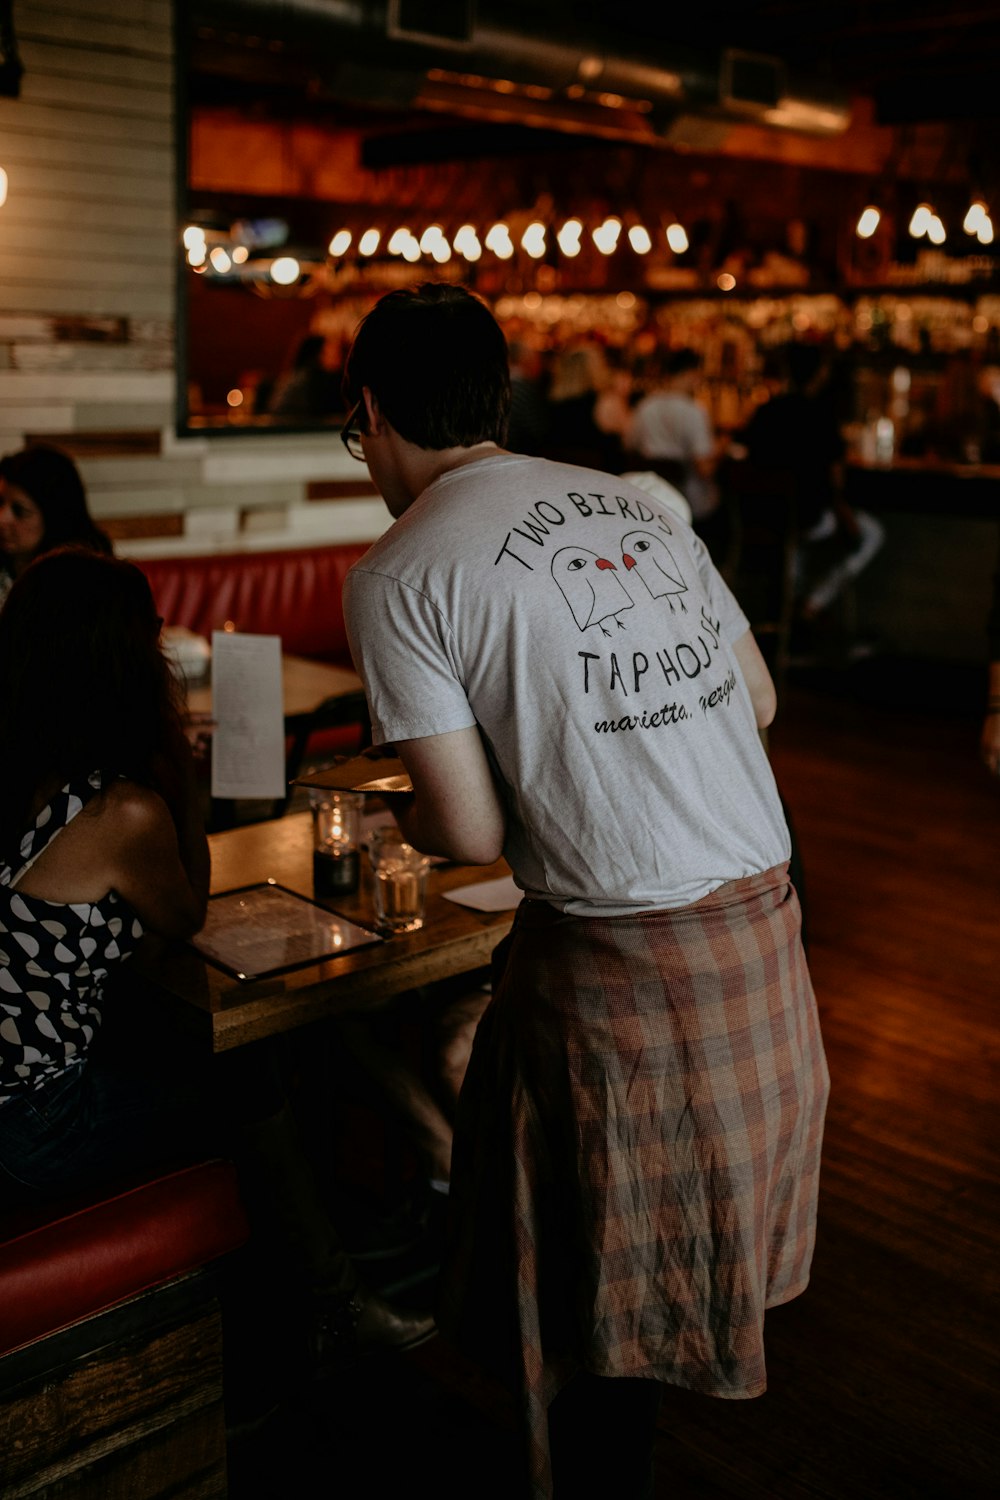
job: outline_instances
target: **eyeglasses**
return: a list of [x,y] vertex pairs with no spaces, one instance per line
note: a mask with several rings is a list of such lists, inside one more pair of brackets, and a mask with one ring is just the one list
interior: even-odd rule
[[340,438],[351,457],[362,462],[366,461],[365,455],[361,441],[362,432],[360,425],[361,419],[364,413],[364,403],[362,398],[353,408],[346,419],[340,432]]

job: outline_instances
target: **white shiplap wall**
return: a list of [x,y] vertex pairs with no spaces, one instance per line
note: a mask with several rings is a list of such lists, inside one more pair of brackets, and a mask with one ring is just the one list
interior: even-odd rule
[[305,503],[308,481],[331,479],[358,481],[359,473],[335,439],[281,436],[178,440],[175,436],[174,268],[176,255],[172,0],[17,0],[15,22],[25,72],[19,99],[0,98],[0,162],[9,176],[8,202],[0,210],[0,453],[20,448],[26,434],[160,431],[161,453],[80,459],[92,509],[98,517],[132,518],[141,532],[143,516],[179,516],[185,537],[124,543],[119,551],[204,550],[214,545],[267,545],[375,537],[389,521],[380,501],[367,498]]

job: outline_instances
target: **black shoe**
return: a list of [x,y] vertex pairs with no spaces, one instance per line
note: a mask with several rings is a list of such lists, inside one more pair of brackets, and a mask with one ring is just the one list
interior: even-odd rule
[[431,1314],[398,1310],[377,1295],[356,1293],[351,1298],[319,1314],[313,1325],[311,1339],[314,1369],[318,1379],[348,1369],[360,1359],[405,1351],[425,1342],[438,1331]]

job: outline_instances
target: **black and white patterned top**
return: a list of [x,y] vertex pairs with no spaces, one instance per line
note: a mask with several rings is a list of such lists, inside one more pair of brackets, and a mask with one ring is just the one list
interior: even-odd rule
[[19,893],[15,887],[42,852],[111,778],[96,770],[86,779],[67,784],[40,813],[21,841],[17,866],[0,861],[0,1105],[23,1088],[34,1090],[82,1061],[100,1023],[103,983],[111,967],[131,957],[144,930],[129,906],[112,891],[96,902],[62,904]]

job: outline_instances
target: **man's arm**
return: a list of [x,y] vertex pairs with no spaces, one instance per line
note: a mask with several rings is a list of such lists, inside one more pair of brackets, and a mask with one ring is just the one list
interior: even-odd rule
[[765,728],[774,720],[777,704],[776,691],[769,671],[751,631],[747,630],[732,646],[752,700],[758,727]]
[[396,743],[398,753],[409,774],[414,790],[412,797],[391,797],[391,808],[407,840],[423,852],[442,855],[462,863],[489,864],[501,856],[505,832],[504,813],[477,726],[460,730]]

